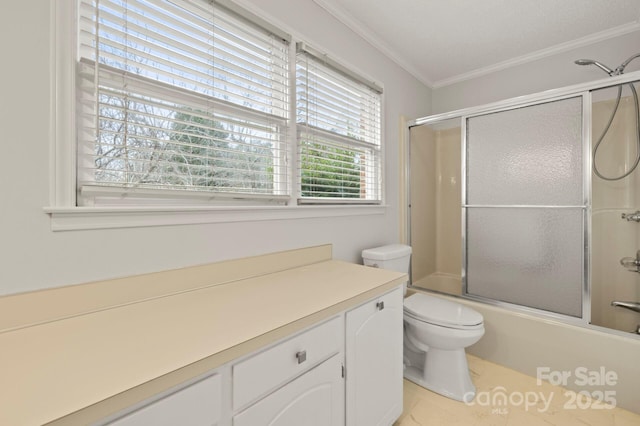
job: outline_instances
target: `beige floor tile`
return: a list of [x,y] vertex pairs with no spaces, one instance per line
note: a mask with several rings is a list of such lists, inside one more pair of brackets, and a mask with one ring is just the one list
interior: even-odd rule
[[468,355],[469,370],[477,390],[476,400],[469,404],[455,401],[425,389],[409,381],[404,380],[404,413],[393,426],[437,426],[442,425],[505,426],[573,426],[640,426],[640,415],[615,407],[606,406],[597,402],[583,398],[577,402],[574,393],[558,386],[554,386],[546,382],[538,384],[535,377],[531,377],[499,365]]

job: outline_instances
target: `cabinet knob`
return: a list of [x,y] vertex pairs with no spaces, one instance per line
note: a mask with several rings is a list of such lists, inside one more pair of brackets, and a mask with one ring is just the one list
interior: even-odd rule
[[380,301],[376,303],[376,308],[379,310],[383,310],[384,308],[384,301]]
[[306,361],[306,351],[300,351],[296,353],[296,357],[298,361],[298,364],[300,364]]

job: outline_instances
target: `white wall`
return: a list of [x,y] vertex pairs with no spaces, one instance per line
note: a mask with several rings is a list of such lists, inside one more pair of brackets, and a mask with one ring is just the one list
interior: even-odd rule
[[[640,30],[631,33],[567,51],[465,81],[434,89],[433,94],[433,113],[441,113],[502,100],[575,84],[606,78],[606,74],[595,66],[580,66],[573,64],[575,60],[584,58],[597,60],[611,68],[615,68],[632,55],[640,52]],[[627,66],[625,72],[640,70],[640,57]]]
[[326,243],[334,244],[334,258],[359,262],[359,252],[366,247],[398,240],[398,141],[400,116],[418,117],[430,114],[431,91],[310,0],[250,0],[264,18],[272,18],[316,47],[327,51],[384,85],[385,93],[386,195],[388,207],[385,214],[378,215],[326,218],[82,231],[51,232],[49,216],[42,209],[48,205],[52,162],[50,151],[52,133],[50,129],[53,115],[51,47],[53,0],[34,0],[25,2],[2,2],[0,9],[0,50],[3,55],[0,84],[0,97],[3,153],[0,171],[1,202],[0,207],[0,295],[188,266],[282,250]]

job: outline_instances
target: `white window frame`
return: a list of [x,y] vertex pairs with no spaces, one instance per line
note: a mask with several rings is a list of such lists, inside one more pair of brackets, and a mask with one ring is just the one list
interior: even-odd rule
[[[313,196],[305,196],[299,193],[298,204],[381,204],[383,197],[383,173],[384,145],[382,141],[382,111],[384,90],[380,85],[365,78],[324,53],[302,42],[297,42],[296,46],[296,93],[301,88],[301,94],[306,101],[295,105],[296,110],[302,108],[305,112],[303,120],[295,116],[297,123],[296,145],[299,150],[304,141],[327,150],[323,154],[334,153],[333,149],[361,152],[361,160],[367,152],[372,158],[359,166],[360,180],[360,197],[331,196],[332,190],[341,189],[341,183],[335,179],[328,182],[317,184]],[[297,186],[302,189],[302,152],[298,154]],[[367,125],[366,130],[351,130],[349,125],[355,117],[355,123],[365,121]],[[299,63],[305,72],[299,83],[297,70]],[[309,158],[313,160],[324,160],[324,155],[311,154]],[[324,97],[322,103],[311,104],[308,99]],[[340,158],[348,163],[348,167],[357,165],[350,163],[352,156]],[[359,103],[356,107],[347,100],[357,99]],[[348,171],[341,176],[348,178],[354,177]],[[342,107],[342,112],[335,112]],[[336,166],[343,170],[343,166]]]
[[[178,225],[259,221],[376,215],[386,214],[386,206],[384,202],[384,142],[382,153],[383,202],[378,205],[299,205],[292,203],[283,206],[265,205],[174,205],[154,206],[134,205],[94,207],[96,206],[77,207],[76,117],[76,112],[77,12],[76,1],[54,0],[49,3],[51,20],[50,46],[52,71],[50,75],[50,157],[49,204],[42,209],[50,216],[52,231],[64,231]],[[292,107],[290,132],[295,136],[295,111]],[[295,171],[295,161],[289,161],[291,169],[292,182],[296,182]],[[299,196],[299,189],[293,184],[292,198]],[[291,158],[295,158],[295,148],[291,151]],[[384,104],[383,100],[383,134],[384,136]]]
[[281,204],[289,201],[286,132],[289,122],[289,52],[291,36],[232,3],[213,0],[80,0],[77,82],[78,160],[78,205],[211,204]]

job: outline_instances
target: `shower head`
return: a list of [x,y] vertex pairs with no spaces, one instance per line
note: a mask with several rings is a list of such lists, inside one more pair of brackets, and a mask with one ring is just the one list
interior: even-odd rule
[[606,72],[610,76],[614,74],[614,70],[613,70],[599,62],[594,60],[588,59],[579,59],[575,61],[575,64],[580,65],[594,65]]
[[639,57],[640,57],[640,53],[634,55],[629,58],[618,67],[615,71],[616,74],[622,74],[627,65],[635,59]]

